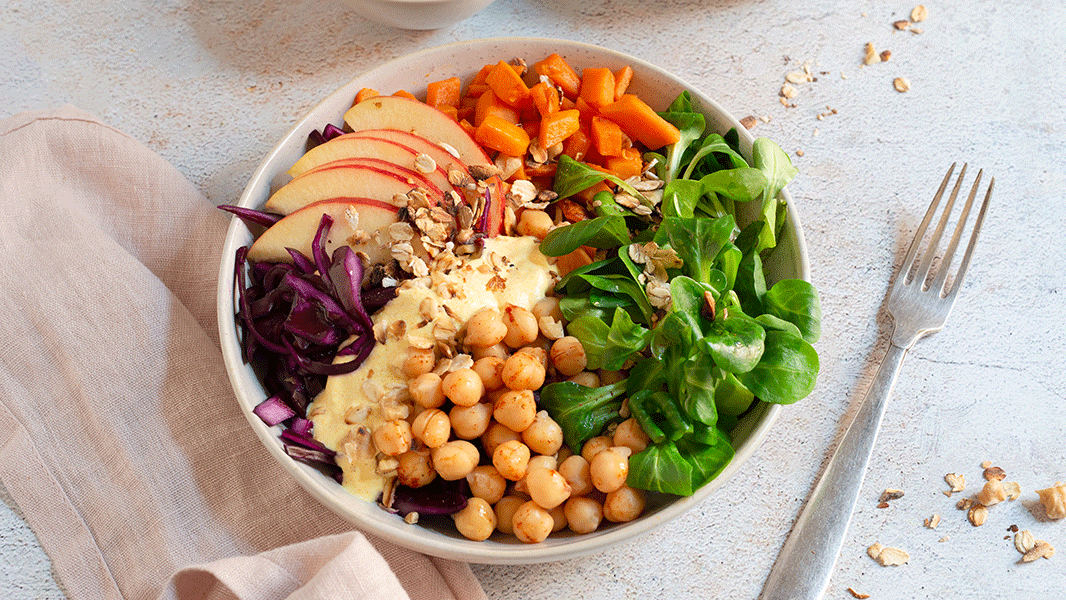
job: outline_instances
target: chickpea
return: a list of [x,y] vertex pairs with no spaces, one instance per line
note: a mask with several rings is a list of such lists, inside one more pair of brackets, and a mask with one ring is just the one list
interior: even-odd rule
[[525,476],[530,456],[529,448],[519,440],[511,440],[498,445],[492,455],[492,463],[503,478],[513,481],[519,481]]
[[507,482],[492,465],[478,465],[466,478],[472,495],[485,500],[491,504],[495,504],[505,495]]
[[592,498],[575,496],[568,499],[564,506],[564,511],[570,530],[580,534],[587,534],[597,530],[603,518],[603,509],[599,502]]
[[501,373],[501,378],[505,386],[512,390],[537,390],[543,385],[546,373],[545,367],[537,357],[527,352],[520,351],[507,358]]
[[503,320],[507,328],[507,333],[503,340],[504,344],[512,348],[520,348],[533,342],[539,335],[539,326],[536,317],[527,309],[513,305],[509,305],[504,308]]
[[564,317],[560,308],[560,301],[559,297],[549,296],[537,301],[533,306],[531,311],[538,320],[544,317],[548,317],[558,321],[562,321]]
[[565,336],[555,341],[551,347],[550,356],[552,363],[559,372],[567,377],[575,375],[581,372],[585,369],[587,362],[585,350],[579,339],[573,336]]
[[423,349],[411,347],[409,348],[407,357],[402,367],[402,374],[409,380],[432,370],[436,361],[435,355],[433,349]]
[[475,361],[472,368],[482,380],[482,384],[486,391],[490,391],[498,389],[503,386],[501,375],[504,363],[504,359],[493,356],[485,356]]
[[595,372],[589,371],[583,371],[570,377],[569,376],[569,381],[576,383],[585,387],[601,387],[600,377]]
[[536,413],[533,422],[522,431],[522,439],[532,452],[544,455],[554,455],[563,446],[563,433],[560,425],[551,418],[547,411],[542,410]]
[[477,361],[487,357],[492,357],[497,358],[503,361],[510,355],[510,351],[506,345],[501,342],[491,346],[473,346],[469,347],[469,352],[473,360]]
[[587,494],[594,489],[591,478],[590,471],[590,466],[587,460],[580,455],[572,455],[561,462],[558,468],[559,472],[567,481],[571,487],[573,496],[582,496]]
[[565,503],[559,505],[554,508],[549,510],[549,513],[553,520],[552,533],[560,531],[568,526],[568,522],[565,513]]
[[545,211],[526,208],[519,216],[514,230],[521,236],[532,236],[542,240],[554,225],[552,217]]
[[514,532],[513,523],[513,516],[519,507],[525,503],[527,499],[514,495],[510,495],[502,498],[494,505],[494,511],[496,515],[497,522],[496,526],[499,531],[506,534],[511,534]]
[[532,343],[522,348],[518,349],[516,353],[526,353],[534,356],[543,367],[547,370],[549,363],[549,353],[552,341],[545,338],[538,338]]
[[596,436],[586,441],[581,450],[581,455],[591,464],[592,460],[596,454],[605,449],[613,446],[613,439],[607,436]]
[[598,453],[590,463],[590,476],[595,488],[603,492],[609,493],[620,488],[625,484],[628,473],[628,461],[630,449],[626,447],[611,447]]
[[553,469],[539,468],[527,471],[525,479],[528,492],[532,500],[542,507],[549,510],[558,506],[567,500],[571,494],[571,488],[564,477],[557,471]]
[[544,455],[532,455],[527,464],[527,473],[532,470],[539,468],[556,469],[558,465],[556,458],[554,456]]
[[493,413],[495,420],[516,432],[521,433],[534,422],[537,412],[536,402],[533,392],[529,390],[516,391],[512,390],[501,395],[495,403]]
[[626,372],[622,371],[612,371],[603,369],[599,369],[598,374],[600,379],[601,385],[608,385],[619,382],[628,376]]
[[424,408],[436,408],[443,405],[446,400],[442,387],[442,379],[440,375],[432,372],[427,372],[411,380],[408,385],[408,390],[413,401],[420,406]]
[[469,346],[490,347],[500,343],[506,335],[507,329],[499,312],[491,308],[483,308],[472,316],[467,322],[464,343]]
[[603,514],[606,519],[613,522],[627,522],[636,519],[643,512],[645,505],[644,492],[624,485],[623,486],[607,494],[603,507]]
[[430,459],[429,452],[425,451],[410,450],[398,456],[397,476],[399,483],[411,488],[423,487],[433,481],[437,476]]
[[374,429],[372,436],[377,450],[389,456],[395,456],[406,452],[410,449],[412,438],[412,432],[410,424],[406,420],[400,419],[385,422]]
[[629,418],[618,425],[613,434],[613,446],[622,446],[630,448],[633,454],[643,451],[650,444],[650,439],[640,426],[635,418]]
[[478,465],[479,455],[477,448],[469,442],[464,440],[453,440],[433,449],[431,454],[433,465],[440,477],[447,481],[454,481],[465,477]]
[[490,423],[489,427],[481,437],[482,446],[487,456],[493,456],[497,447],[507,441],[520,441],[521,437],[519,433],[515,432],[504,425],[495,421]]
[[526,543],[538,543],[546,539],[553,529],[554,523],[549,512],[531,500],[519,506],[512,516],[512,526],[514,535],[520,540]]
[[479,437],[486,432],[492,419],[493,408],[491,404],[479,403],[472,406],[455,406],[449,413],[452,430],[457,438],[468,440],[472,440]]
[[439,409],[431,408],[423,411],[414,418],[411,427],[413,436],[429,448],[436,448],[448,441],[451,433],[451,423],[448,415]]
[[473,370],[469,368],[461,368],[446,374],[442,381],[442,389],[446,397],[456,405],[469,407],[475,405],[480,401],[485,389],[480,376]]
[[490,537],[497,525],[496,515],[491,505],[484,499],[477,497],[468,498],[466,507],[455,513],[453,517],[457,530],[466,538],[477,541],[482,541]]

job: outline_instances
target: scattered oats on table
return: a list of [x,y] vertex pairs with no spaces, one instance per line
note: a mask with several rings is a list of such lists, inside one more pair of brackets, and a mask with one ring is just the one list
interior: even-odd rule
[[974,503],[968,511],[968,518],[972,525],[976,527],[983,525],[987,519],[988,513],[987,507],[979,503]]
[[965,479],[963,475],[956,473],[949,473],[944,476],[945,480],[950,487],[951,488],[943,493],[949,497],[954,493],[963,491],[965,488]]
[[870,598],[870,594],[861,593],[857,591],[850,587],[846,589],[853,597],[862,600]]
[[911,21],[916,22],[920,22],[925,20],[928,15],[928,11],[924,5],[917,5],[912,9],[910,17]]
[[901,549],[892,547],[886,547],[876,542],[867,549],[868,554],[881,565],[886,567],[891,566],[899,566],[908,562],[910,557],[908,553]]
[[1044,508],[1048,518],[1056,520],[1066,517],[1066,483],[1061,482],[1057,482],[1054,486],[1036,491],[1040,501]]
[[924,527],[931,529],[935,529],[941,523],[941,518],[939,514],[934,513],[931,517],[924,519]]
[[910,83],[906,78],[898,77],[893,80],[893,86],[899,93],[904,93],[910,90]]
[[1006,478],[1006,474],[1004,470],[997,466],[987,466],[983,472],[983,476],[986,480],[990,480],[995,479],[1001,481]]

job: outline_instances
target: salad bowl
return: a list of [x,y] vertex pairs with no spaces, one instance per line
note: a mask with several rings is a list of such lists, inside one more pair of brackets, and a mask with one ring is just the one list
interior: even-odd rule
[[[244,362],[235,319],[234,256],[238,249],[253,242],[253,232],[239,219],[234,218],[227,233],[220,266],[217,294],[219,328],[224,358],[237,401],[264,447],[290,476],[339,518],[372,535],[432,556],[486,564],[525,564],[560,560],[595,553],[650,532],[698,505],[741,469],[766,437],[782,406],[760,402],[743,416],[731,433],[736,456],[717,477],[688,497],[649,493],[644,515],[627,523],[609,523],[591,534],[577,535],[562,530],[538,544],[525,544],[513,538],[492,537],[482,542],[465,539],[447,523],[426,519],[410,526],[403,519],[349,493],[331,477],[286,455],[276,427],[269,427],[252,410],[268,396],[254,368]],[[697,108],[706,116],[706,131],[724,133],[735,128],[739,135],[741,152],[750,160],[754,139],[742,125],[708,95],[654,65],[616,51],[572,41],[531,38],[496,38],[457,43],[433,48],[399,58],[356,77],[317,104],[276,144],[254,173],[236,205],[260,210],[272,191],[272,183],[305,153],[308,134],[328,124],[339,125],[356,94],[366,86],[385,92],[424,89],[427,82],[456,76],[468,81],[487,62],[518,57],[534,60],[557,52],[578,69],[584,65],[618,69],[628,64],[635,72],[630,90],[661,111],[681,92],[688,89]],[[809,265],[800,221],[786,189],[780,193],[788,206],[787,219],[778,244],[763,266],[769,283],[784,279],[808,279]]]

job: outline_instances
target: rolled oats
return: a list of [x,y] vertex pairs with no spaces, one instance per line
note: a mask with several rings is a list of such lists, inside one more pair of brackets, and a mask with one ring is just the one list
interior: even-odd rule
[[867,552],[870,557],[876,560],[885,547],[879,543],[875,543],[868,547]]
[[1033,547],[1031,549],[1024,553],[1021,560],[1024,562],[1031,562],[1041,558],[1048,559],[1055,554],[1055,549],[1049,542],[1042,540],[1035,540]]
[[1014,539],[1014,545],[1017,551],[1022,554],[1026,554],[1035,547],[1036,540],[1032,533],[1026,529],[1015,534]]
[[415,158],[414,162],[415,170],[424,174],[436,171],[437,165],[434,159],[426,153],[419,153]]
[[868,594],[858,592],[850,587],[846,589],[853,597],[861,600],[865,600],[871,596]]
[[950,487],[950,490],[945,494],[950,497],[951,493],[960,492],[965,489],[965,479],[963,475],[956,473],[949,473],[944,476],[945,480]]
[[979,503],[985,506],[991,506],[1003,501],[1007,498],[1007,494],[1000,479],[991,479],[985,483],[980,492],[974,497]]
[[924,524],[925,528],[934,529],[941,523],[941,518],[939,514],[934,513],[931,517],[925,519]]
[[1015,500],[1020,497],[1021,493],[1020,484],[1017,482],[1003,482],[1003,488],[1006,493],[1009,500]]
[[911,24],[911,22],[907,20],[899,20],[892,23],[896,30],[904,30],[908,28]]
[[988,515],[988,508],[979,503],[975,503],[970,508],[968,512],[968,518],[972,525],[976,527],[984,524]]
[[917,5],[912,9],[910,17],[912,22],[920,22],[925,20],[928,15],[928,11],[924,5]]
[[910,90],[910,84],[907,78],[899,77],[893,80],[893,86],[895,90],[901,93],[904,93]]
[[754,116],[749,115],[739,119],[742,126],[749,130],[753,129],[757,125],[758,121]]
[[904,564],[909,561],[909,554],[901,549],[893,547],[886,547],[876,542],[867,549],[868,554],[876,561],[883,566],[899,566]]
[[865,55],[863,63],[865,65],[871,65],[876,63],[881,62],[880,56],[876,50],[871,42],[867,42],[865,46]]

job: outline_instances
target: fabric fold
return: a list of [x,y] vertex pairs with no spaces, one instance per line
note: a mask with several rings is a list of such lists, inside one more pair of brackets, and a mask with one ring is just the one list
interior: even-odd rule
[[[56,573],[71,598],[287,597],[318,581],[365,587],[366,597],[398,597],[394,582],[412,598],[485,598],[468,565],[434,559],[361,535],[314,500],[278,467],[253,434],[234,400],[219,349],[214,298],[222,241],[229,220],[172,166],[140,143],[74,107],[11,116],[0,123],[0,327],[5,339],[0,355],[0,478],[54,563]],[[317,561],[322,570],[298,576],[288,588],[271,566],[299,556],[333,557]],[[207,581],[220,596],[184,596],[196,580]],[[260,589],[263,573],[273,573],[277,582]],[[241,596],[257,589],[268,595]]]

